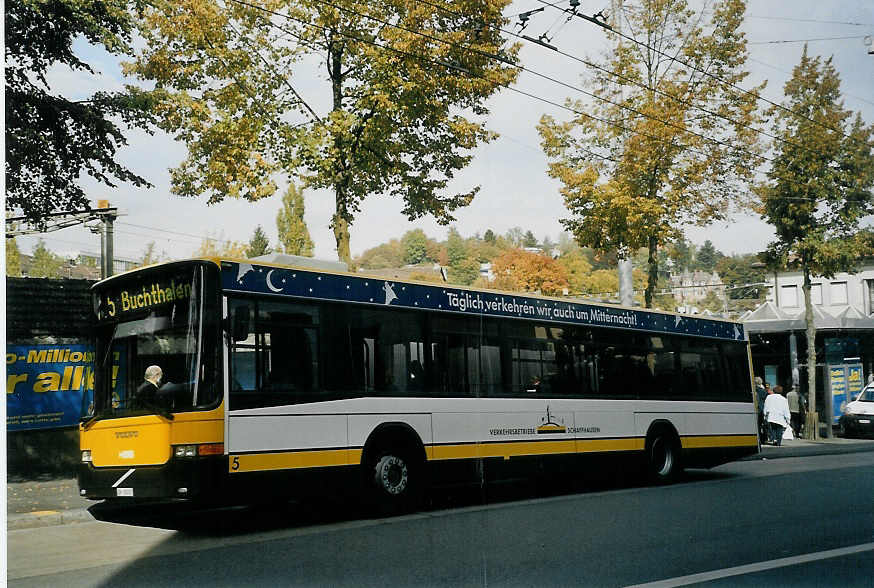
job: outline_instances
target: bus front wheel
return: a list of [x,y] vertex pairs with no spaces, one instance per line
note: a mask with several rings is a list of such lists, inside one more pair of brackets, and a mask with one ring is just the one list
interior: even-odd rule
[[659,430],[648,436],[646,444],[646,458],[649,477],[653,482],[661,484],[671,483],[677,479],[682,471],[679,440],[675,436],[663,430]]

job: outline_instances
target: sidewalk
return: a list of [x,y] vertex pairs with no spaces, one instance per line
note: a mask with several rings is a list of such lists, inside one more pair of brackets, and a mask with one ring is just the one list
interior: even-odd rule
[[[61,478],[7,483],[7,530],[49,526],[95,520],[86,509],[98,502],[79,497],[77,480]],[[745,458],[743,460],[777,459],[783,458],[874,451],[874,439],[855,439],[833,438],[814,441],[800,439],[783,441],[781,447],[763,445],[759,454]]]
[[7,487],[7,530],[47,526],[77,522],[94,521],[93,517],[86,509],[96,502],[80,497],[76,479],[46,479],[23,482],[8,482]]
[[745,460],[774,459],[815,455],[824,455],[874,451],[874,439],[850,439],[835,437],[831,438],[824,438],[814,441],[803,439],[783,440],[781,446],[774,446],[765,444],[761,445],[761,453],[742,459]]

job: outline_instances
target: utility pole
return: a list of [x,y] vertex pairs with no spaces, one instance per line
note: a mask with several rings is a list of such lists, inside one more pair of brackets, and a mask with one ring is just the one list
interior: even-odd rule
[[114,263],[113,243],[114,239],[113,228],[113,224],[118,215],[117,210],[110,208],[108,200],[100,200],[97,207],[101,210],[97,213],[101,223],[99,229],[101,237],[101,279],[105,279],[113,275]]
[[[633,306],[633,279],[632,274],[633,268],[630,250],[628,256],[619,259],[618,266],[620,304],[624,306]],[[621,24],[622,18],[623,0],[611,0],[611,15],[613,15],[613,26],[620,35],[622,30]],[[624,103],[624,89],[621,81],[616,81],[619,92],[619,100],[620,104]],[[617,51],[621,46],[621,36],[617,36]]]

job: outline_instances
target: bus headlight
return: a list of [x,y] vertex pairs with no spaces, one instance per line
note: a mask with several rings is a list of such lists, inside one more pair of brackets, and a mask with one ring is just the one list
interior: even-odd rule
[[84,463],[91,463],[92,459],[91,450],[83,450],[81,454],[81,461]]
[[197,455],[197,451],[196,445],[180,445],[175,447],[174,455],[178,458],[185,457],[193,457]]

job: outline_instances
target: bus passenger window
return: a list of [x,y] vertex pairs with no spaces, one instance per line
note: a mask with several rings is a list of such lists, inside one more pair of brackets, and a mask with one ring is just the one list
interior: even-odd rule
[[246,301],[232,300],[230,304],[230,315],[233,319],[234,326],[230,352],[230,366],[231,406],[237,408],[243,392],[250,396],[256,389],[256,335],[253,328],[253,323],[249,319],[251,312],[250,304]]

